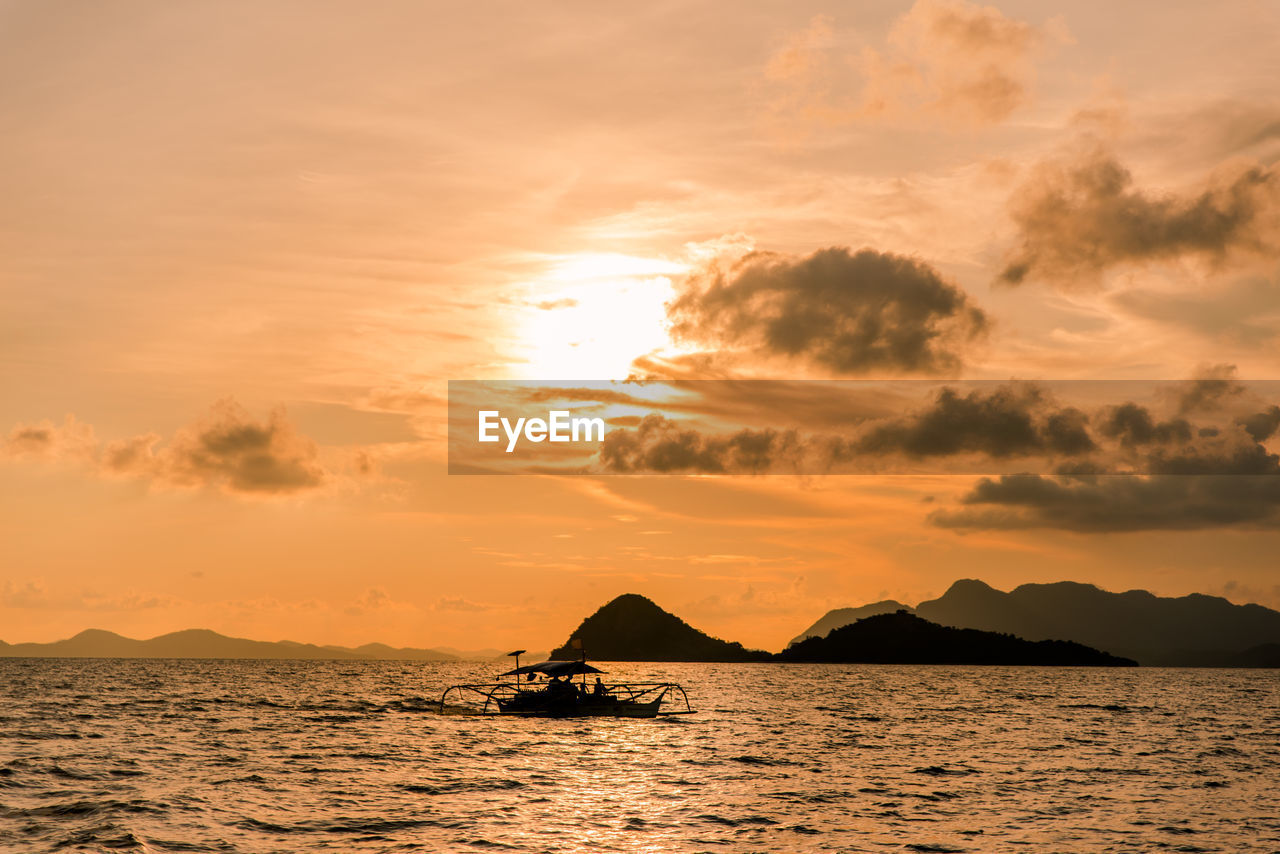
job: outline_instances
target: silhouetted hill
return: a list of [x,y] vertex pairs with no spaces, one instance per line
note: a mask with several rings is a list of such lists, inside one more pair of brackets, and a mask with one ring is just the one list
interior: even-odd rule
[[1110,655],[1074,642],[1055,640],[1030,641],[1007,634],[942,626],[901,610],[894,613],[872,616],[834,630],[824,637],[810,638],[788,648],[777,656],[780,661],[903,664],[1100,666],[1134,666],[1136,662]]
[[1146,665],[1233,666],[1238,653],[1264,644],[1280,643],[1280,612],[1254,604],[1236,605],[1220,597],[1197,594],[1174,598],[1158,597],[1141,589],[1116,594],[1085,583],[1023,584],[1007,594],[977,580],[957,581],[941,598],[920,603],[915,610],[920,617],[945,625],[1009,633],[1030,639],[1064,638],[1136,660]]
[[300,659],[324,659],[355,660],[384,659],[445,661],[456,657],[434,650],[406,648],[397,649],[381,644],[370,644],[354,649],[336,646],[320,646],[289,641],[268,642],[229,637],[206,629],[192,629],[170,633],[146,640],[131,639],[108,631],[92,629],[83,631],[71,638],[50,643],[0,644],[0,657],[161,658]]
[[789,645],[798,643],[810,637],[824,637],[832,630],[852,623],[864,618],[885,613],[893,613],[900,610],[911,610],[910,607],[894,600],[886,600],[855,608],[841,608],[830,611],[799,635],[790,641]]
[[707,635],[667,612],[645,597],[635,594],[625,594],[612,600],[582,622],[562,647],[552,651],[551,656],[556,659],[576,659],[580,653],[571,646],[573,638],[581,639],[587,654],[592,659],[622,661],[699,661],[732,662],[770,660],[770,653],[746,649],[740,644],[727,642]]

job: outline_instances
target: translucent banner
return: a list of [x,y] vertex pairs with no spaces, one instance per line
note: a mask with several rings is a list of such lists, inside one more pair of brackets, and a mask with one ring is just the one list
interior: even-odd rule
[[1192,380],[950,381],[918,380],[787,381],[783,380],[579,381],[449,381],[449,473],[453,474],[666,475],[1050,474],[1077,477],[1116,475],[1271,475],[1279,473],[1280,382],[1216,378]]

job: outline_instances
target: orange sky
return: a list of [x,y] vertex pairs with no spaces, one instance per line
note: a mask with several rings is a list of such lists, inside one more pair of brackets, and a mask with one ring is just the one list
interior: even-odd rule
[[[1280,353],[1280,105],[1275,4],[875,2],[858,4],[698,3],[426,6],[273,0],[267,3],[0,4],[0,186],[0,639],[50,641],[92,626],[140,637],[196,626],[244,636],[318,642],[549,648],[606,598],[639,591],[712,634],[775,650],[828,609],[892,597],[913,604],[968,576],[999,586],[1069,579],[1171,595],[1199,591],[1280,607],[1280,523],[1264,496],[1254,517],[1182,528],[1154,523],[1106,533],[1067,525],[942,527],[931,513],[964,507],[973,477],[470,477],[445,474],[445,398],[448,379],[620,380],[631,373],[769,378],[1186,379],[1218,366],[1233,377],[1274,380]],[[913,320],[903,278],[874,299],[853,253],[875,261],[911,258],[914,284],[953,304]],[[942,334],[912,360],[887,338],[889,328]],[[889,325],[842,338],[820,324],[859,312]],[[806,263],[835,246],[835,291],[813,285]]]

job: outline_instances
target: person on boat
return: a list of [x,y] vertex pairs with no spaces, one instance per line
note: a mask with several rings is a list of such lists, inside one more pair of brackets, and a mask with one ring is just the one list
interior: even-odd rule
[[608,696],[608,692],[602,682],[601,678],[597,675],[593,689],[593,695],[596,697],[604,697]]

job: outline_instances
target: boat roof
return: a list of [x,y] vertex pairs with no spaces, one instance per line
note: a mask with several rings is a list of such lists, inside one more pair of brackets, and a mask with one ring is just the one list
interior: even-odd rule
[[587,673],[602,673],[603,671],[579,660],[569,661],[548,660],[534,664],[522,666],[501,674],[501,676],[523,675],[530,673],[537,673],[549,676],[566,676]]

